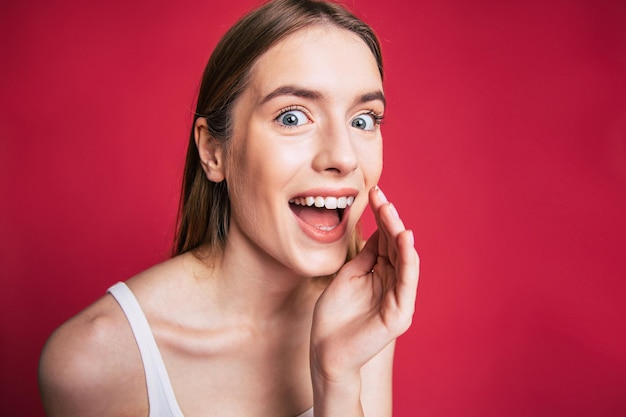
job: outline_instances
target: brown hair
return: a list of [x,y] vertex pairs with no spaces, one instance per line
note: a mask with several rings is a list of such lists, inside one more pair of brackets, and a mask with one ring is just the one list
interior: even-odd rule
[[[288,35],[313,24],[331,24],[355,33],[367,44],[375,57],[382,79],[383,67],[379,42],[372,29],[365,23],[338,4],[311,0],[277,0],[270,2],[241,18],[224,36],[214,50],[204,71],[189,141],[183,178],[178,220],[178,226],[173,249],[173,255],[178,255],[197,248],[203,244],[207,245],[211,255],[219,253],[224,247],[229,227],[230,203],[226,181],[215,183],[208,180],[202,168],[194,137],[194,127],[196,118],[206,117],[210,136],[221,143],[227,143],[231,135],[231,115],[234,102],[245,88],[250,70],[257,59],[273,45]],[[348,260],[358,252],[361,242],[359,234],[355,232],[348,250]]]

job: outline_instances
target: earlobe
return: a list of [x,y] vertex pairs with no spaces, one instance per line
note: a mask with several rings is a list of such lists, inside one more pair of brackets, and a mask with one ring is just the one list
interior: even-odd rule
[[223,147],[221,143],[211,136],[208,130],[207,120],[203,117],[199,117],[194,124],[194,138],[199,155],[202,167],[208,179],[213,182],[218,183],[224,180]]

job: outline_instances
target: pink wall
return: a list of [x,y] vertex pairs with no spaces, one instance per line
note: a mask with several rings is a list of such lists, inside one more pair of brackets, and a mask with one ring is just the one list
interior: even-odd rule
[[[385,123],[386,169],[381,183],[415,234],[424,265],[414,326],[399,342],[396,372],[396,416],[626,416],[626,72],[626,1],[488,1],[479,6],[452,0],[390,1],[354,0],[354,9],[374,26],[382,37],[387,67],[388,114]],[[170,242],[193,98],[202,68],[215,42],[228,26],[255,2],[134,1],[94,2],[66,0],[0,3],[0,273],[0,416],[43,416],[36,385],[37,358],[45,340],[54,328],[101,295],[110,284],[128,277],[164,257]]]

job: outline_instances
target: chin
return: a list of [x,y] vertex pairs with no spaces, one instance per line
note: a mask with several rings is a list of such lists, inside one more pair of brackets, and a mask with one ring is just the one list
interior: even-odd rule
[[317,256],[312,254],[299,262],[297,263],[299,264],[294,271],[300,275],[308,277],[325,277],[334,275],[346,262],[347,248],[342,250],[333,250],[331,254],[327,251],[324,251]]

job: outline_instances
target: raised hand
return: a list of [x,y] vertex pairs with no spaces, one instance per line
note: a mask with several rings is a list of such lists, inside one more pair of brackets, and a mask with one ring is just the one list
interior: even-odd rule
[[341,269],[318,300],[314,313],[311,343],[311,354],[312,370],[328,381],[339,382],[353,378],[357,375],[362,366],[408,329],[412,321],[418,280],[419,260],[415,250],[412,231],[406,230],[393,205],[389,203],[380,189],[376,187],[369,192],[370,204],[375,216],[378,229],[370,238],[361,252]]

